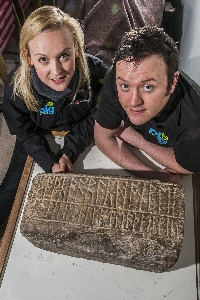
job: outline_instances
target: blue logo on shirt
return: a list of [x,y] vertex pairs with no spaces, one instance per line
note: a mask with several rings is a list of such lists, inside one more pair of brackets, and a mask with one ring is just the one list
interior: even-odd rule
[[151,128],[149,129],[149,133],[156,137],[157,139],[160,144],[167,144],[168,142],[168,136],[167,136],[162,132],[157,132],[155,129]]
[[54,108],[53,104],[54,106],[53,102],[48,102],[47,105],[44,106],[46,107],[40,108],[40,115],[45,114],[54,114]]

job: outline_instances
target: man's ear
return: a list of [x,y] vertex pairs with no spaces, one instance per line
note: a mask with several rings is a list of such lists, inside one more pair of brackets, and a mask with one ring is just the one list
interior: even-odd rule
[[171,88],[170,93],[173,93],[177,84],[179,77],[179,73],[177,70],[174,74],[174,80]]

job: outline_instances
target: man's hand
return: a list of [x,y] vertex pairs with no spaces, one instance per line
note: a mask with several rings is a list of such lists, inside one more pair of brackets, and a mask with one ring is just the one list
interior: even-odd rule
[[166,169],[168,168],[162,169],[158,168],[158,169],[150,171],[132,171],[134,175],[138,177],[139,178],[152,179],[159,180],[165,182],[170,182],[179,183],[180,181],[183,177],[183,175],[171,169]]
[[63,155],[60,159],[59,162],[59,164],[54,164],[52,168],[52,172],[55,173],[63,172],[64,173],[72,173],[74,172],[72,164],[69,158],[64,154]]

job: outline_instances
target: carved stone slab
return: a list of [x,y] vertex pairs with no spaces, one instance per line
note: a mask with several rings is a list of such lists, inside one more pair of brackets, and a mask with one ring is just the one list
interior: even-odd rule
[[82,258],[121,265],[133,268],[157,272],[162,272],[173,266],[177,262],[181,248],[184,230],[184,190],[181,185],[173,183],[164,183],[157,180],[138,179],[131,177],[125,177],[105,175],[67,174],[37,174],[33,180],[27,203],[25,207],[21,224],[21,233],[35,246],[46,250]]

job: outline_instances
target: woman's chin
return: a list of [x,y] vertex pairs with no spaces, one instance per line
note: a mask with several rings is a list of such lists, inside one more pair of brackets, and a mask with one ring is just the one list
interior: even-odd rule
[[69,84],[70,83],[63,82],[57,83],[59,82],[51,82],[51,84],[49,84],[49,88],[50,87],[54,90],[60,92],[61,92],[67,89],[67,88]]

